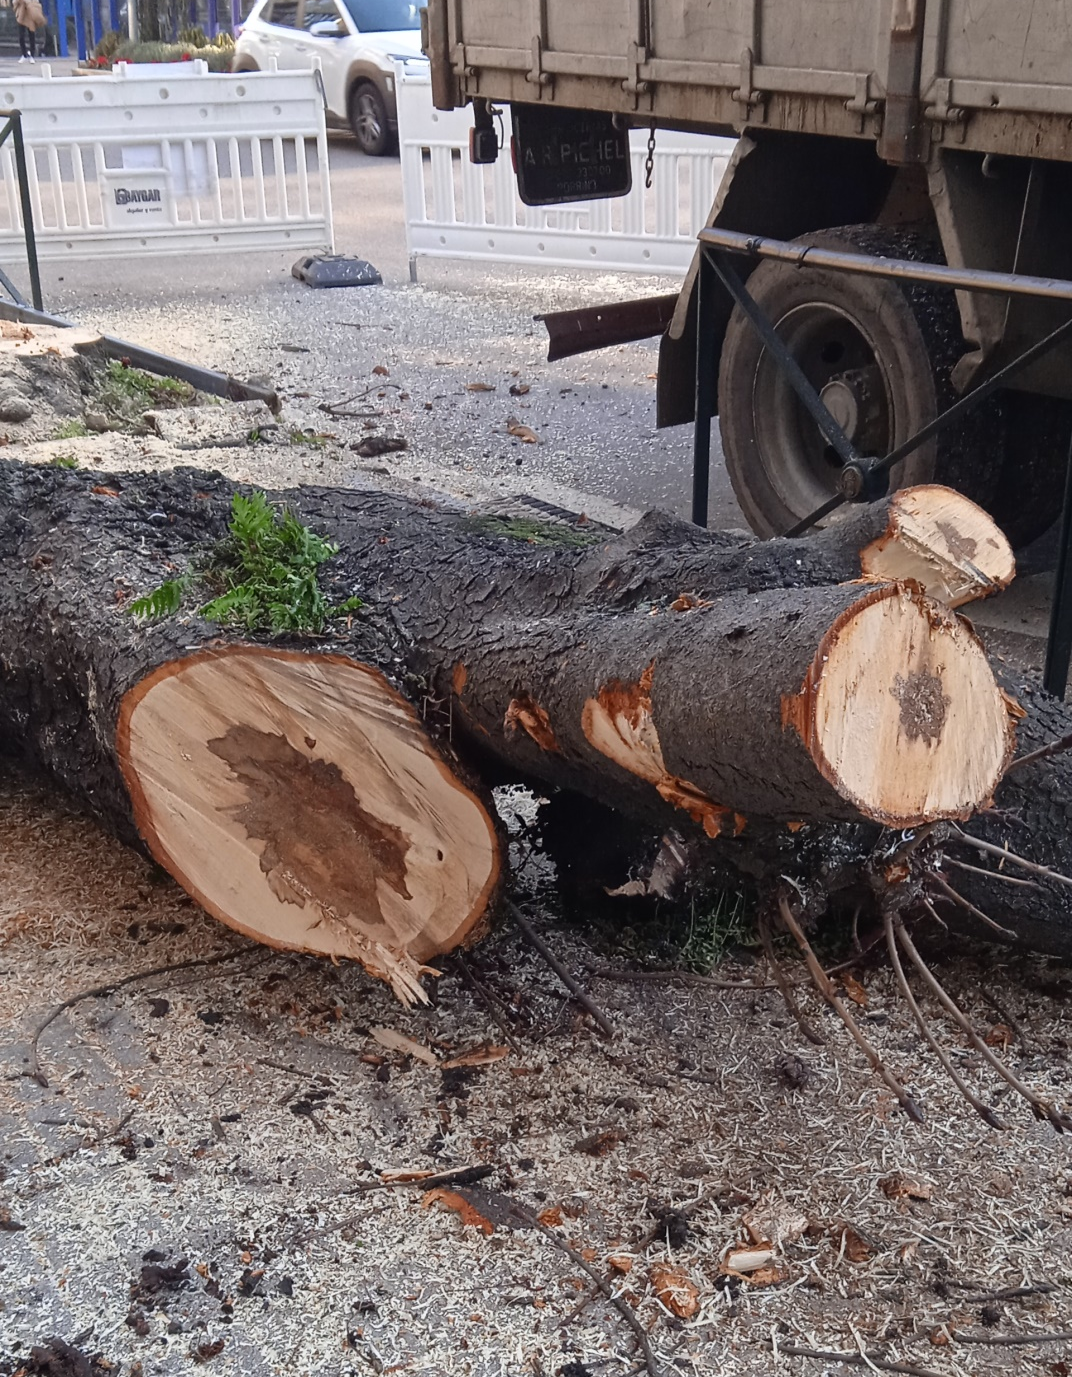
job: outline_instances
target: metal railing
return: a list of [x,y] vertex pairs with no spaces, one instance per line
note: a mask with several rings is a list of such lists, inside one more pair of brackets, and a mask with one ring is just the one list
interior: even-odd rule
[[[699,255],[692,518],[696,525],[707,526],[709,497],[711,422],[717,412],[714,310],[720,289],[728,293],[759,337],[768,353],[841,461],[837,493],[784,532],[784,536],[799,536],[847,502],[872,502],[886,494],[892,467],[981,404],[986,398],[1072,335],[1072,316],[890,452],[878,458],[859,454],[732,265],[731,256],[786,261],[802,270],[817,268],[959,290],[1064,301],[1072,308],[1072,281],[953,267],[817,247],[709,227],[699,232]],[[1061,698],[1065,693],[1072,656],[1072,449],[1070,445],[1061,524],[1061,533],[1043,680],[1046,690]]]
[[[0,109],[0,116],[5,122],[0,132],[0,148],[10,137],[13,143],[21,212],[21,218],[29,273],[32,304],[35,310],[42,311],[43,305],[33,212],[22,123],[21,111],[17,109]],[[8,276],[0,268],[0,283],[18,305],[25,305],[26,302]]]

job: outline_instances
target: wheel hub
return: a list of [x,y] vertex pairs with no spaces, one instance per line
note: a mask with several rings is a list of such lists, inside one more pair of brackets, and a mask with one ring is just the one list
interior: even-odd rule
[[820,398],[846,435],[859,448],[871,447],[879,438],[878,432],[882,421],[882,407],[881,378],[877,367],[849,370],[830,379],[821,389]]

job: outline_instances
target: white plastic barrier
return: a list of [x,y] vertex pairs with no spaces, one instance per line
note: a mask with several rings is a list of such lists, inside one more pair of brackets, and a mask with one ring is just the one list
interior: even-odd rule
[[[126,74],[122,65],[107,75],[54,78],[46,67],[42,78],[0,77],[0,106],[21,109],[38,252],[42,260],[258,249],[331,249],[333,241],[325,117],[318,72],[299,71],[213,75],[198,61],[182,72]],[[0,262],[24,262],[25,253],[14,153],[10,139],[0,149]]]
[[697,231],[704,226],[735,143],[732,139],[659,131],[656,136],[652,188],[645,190],[646,131],[635,130],[630,134],[633,190],[625,197],[537,208],[524,206],[518,196],[508,147],[491,166],[472,165],[467,157],[471,110],[437,111],[432,106],[429,79],[395,69],[407,239],[412,278],[419,257],[445,257],[663,274],[684,274],[693,258]]

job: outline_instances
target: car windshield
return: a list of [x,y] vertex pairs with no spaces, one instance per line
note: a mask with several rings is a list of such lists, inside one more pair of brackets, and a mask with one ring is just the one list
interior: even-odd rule
[[362,32],[384,32],[420,29],[419,11],[420,7],[417,3],[408,3],[404,0],[344,0],[358,30]]

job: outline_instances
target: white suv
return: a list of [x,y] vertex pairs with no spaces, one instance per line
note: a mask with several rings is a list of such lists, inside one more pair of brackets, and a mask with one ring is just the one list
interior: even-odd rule
[[401,0],[259,0],[238,36],[232,71],[267,70],[274,56],[279,70],[312,67],[314,58],[320,58],[329,116],[339,123],[350,125],[363,152],[377,157],[395,150],[397,123],[394,83],[394,62],[427,65],[420,46],[420,4]]

